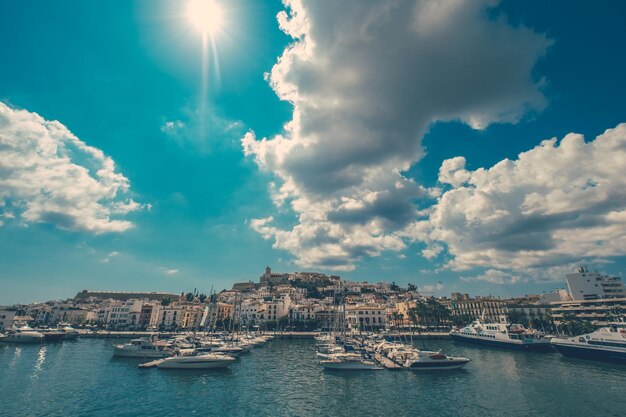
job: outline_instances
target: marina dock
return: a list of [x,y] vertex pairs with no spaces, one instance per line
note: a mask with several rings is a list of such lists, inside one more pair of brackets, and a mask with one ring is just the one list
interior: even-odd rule
[[[138,331],[117,331],[99,330],[97,331],[81,331],[80,337],[87,338],[111,338],[116,339],[129,338],[127,339],[146,337],[156,333],[162,338],[167,338],[189,333],[190,332],[174,332],[168,331],[164,332]],[[417,333],[402,332],[385,335],[390,338],[409,340],[409,339],[418,340],[426,339],[435,340],[442,340],[451,339],[450,335],[446,332],[423,332]],[[269,331],[262,334],[271,335],[278,339],[304,339],[313,338],[319,334],[319,332],[305,332],[291,331],[287,332],[275,331],[277,332]]]

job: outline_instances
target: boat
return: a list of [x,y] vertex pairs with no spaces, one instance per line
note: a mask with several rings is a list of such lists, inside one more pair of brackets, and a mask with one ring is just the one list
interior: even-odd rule
[[38,328],[34,330],[44,335],[44,341],[47,343],[53,342],[57,342],[62,341],[65,337],[65,333],[57,329],[43,328]]
[[191,355],[179,355],[166,358],[161,361],[157,364],[158,368],[169,369],[203,369],[222,368],[231,365],[236,359],[227,355],[216,353],[207,353],[209,354]]
[[362,355],[353,353],[347,353],[343,354],[337,354],[329,356],[328,358],[320,361],[320,365],[326,369],[341,370],[380,370],[385,369],[373,361],[365,358]]
[[444,370],[459,369],[465,366],[471,360],[467,358],[448,356],[439,352],[425,351],[417,351],[417,354],[408,359],[403,365],[404,367],[414,371],[425,370]]
[[10,330],[7,333],[5,338],[1,339],[2,341],[16,343],[40,343],[44,341],[44,335],[40,332],[33,329],[27,325],[20,327],[12,326]]
[[148,358],[162,358],[171,354],[168,342],[157,341],[157,335],[152,335],[148,338],[142,338],[130,340],[128,343],[116,345],[114,347],[114,356],[125,357]]
[[483,323],[478,319],[469,325],[463,328],[451,331],[450,334],[453,339],[471,343],[518,350],[542,352],[553,351],[549,340],[543,337],[540,333],[535,330],[525,328],[521,325],[517,324],[495,323]]
[[78,330],[74,329],[71,325],[67,324],[58,324],[60,325],[60,329],[64,334],[64,339],[67,340],[73,340],[77,339],[80,334]]
[[595,360],[617,363],[626,364],[626,323],[611,323],[609,326],[601,328],[591,333],[569,338],[553,338],[550,343],[558,352],[567,357],[572,357]]

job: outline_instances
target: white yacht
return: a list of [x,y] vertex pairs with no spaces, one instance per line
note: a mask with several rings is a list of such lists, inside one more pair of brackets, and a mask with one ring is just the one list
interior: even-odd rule
[[332,355],[328,358],[320,361],[320,365],[327,369],[342,370],[382,370],[383,368],[371,360],[365,359],[362,355],[354,353],[346,353],[342,354],[338,354]]
[[601,328],[591,333],[575,337],[567,338],[553,338],[550,343],[557,351],[565,356],[604,361],[626,364],[626,323],[613,323],[606,327]]
[[525,328],[521,325],[516,324],[496,323],[483,323],[478,319],[469,325],[461,329],[451,331],[450,334],[453,339],[478,344],[529,351],[552,351],[551,345],[549,340],[543,337],[540,333],[535,330]]
[[166,358],[159,362],[157,366],[160,368],[169,369],[201,369],[222,368],[231,365],[236,359],[227,355],[216,353],[207,353],[209,354],[193,355],[179,355]]
[[459,369],[465,366],[470,360],[468,358],[448,356],[439,352],[425,351],[417,351],[415,355],[408,359],[403,366],[411,370],[442,370]]
[[60,328],[60,329],[64,334],[64,339],[67,340],[73,340],[77,338],[80,334],[78,330],[74,329],[71,325],[67,324],[59,324]]
[[25,326],[19,327],[13,326],[7,333],[5,338],[1,339],[3,341],[17,343],[40,343],[44,341],[44,336],[41,332],[36,331],[27,325],[23,325]]
[[116,345],[114,347],[114,356],[144,358],[162,358],[171,354],[168,348],[169,346],[167,342],[157,340],[157,335],[153,335],[149,338],[142,338],[130,340],[128,343]]

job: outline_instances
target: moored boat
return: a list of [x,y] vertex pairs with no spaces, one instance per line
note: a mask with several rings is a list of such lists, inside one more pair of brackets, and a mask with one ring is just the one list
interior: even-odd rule
[[423,370],[446,370],[459,369],[465,366],[471,360],[467,358],[448,356],[439,352],[423,351],[418,351],[416,355],[412,357],[405,362],[404,367],[414,371]]
[[40,343],[44,341],[44,335],[26,325],[21,327],[17,327],[13,326],[7,333],[5,338],[1,339],[2,341],[16,343]]
[[164,359],[157,364],[158,368],[171,369],[200,369],[223,368],[232,364],[236,359],[227,355],[216,353],[207,353],[209,354],[193,355],[182,355],[169,357]]
[[597,330],[591,333],[569,338],[553,338],[551,341],[552,346],[561,354],[568,357],[572,357],[609,362],[626,364],[626,324],[622,323],[615,323]]
[[522,326],[517,324],[495,323],[483,323],[478,319],[469,325],[461,329],[453,330],[450,334],[453,339],[476,344],[528,351],[546,352],[553,351],[549,340],[543,337],[537,330],[527,329]]
[[333,355],[326,359],[320,361],[320,365],[327,369],[342,370],[380,370],[385,369],[373,361],[365,358],[359,354],[345,353],[347,354],[339,354]]
[[167,342],[158,341],[156,335],[153,335],[149,338],[144,338],[134,339],[124,344],[114,345],[114,356],[144,358],[162,358],[171,354],[168,348]]

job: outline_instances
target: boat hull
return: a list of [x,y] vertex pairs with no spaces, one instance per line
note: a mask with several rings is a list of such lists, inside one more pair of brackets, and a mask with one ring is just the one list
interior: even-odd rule
[[143,358],[163,358],[169,355],[165,352],[145,351],[134,351],[126,350],[115,348],[114,351],[114,356],[120,357]]
[[469,361],[465,361],[463,362],[448,363],[444,363],[422,362],[414,363],[408,368],[413,371],[438,370],[449,370],[460,369],[464,367]]
[[330,361],[320,361],[320,363],[325,369],[340,370],[360,370],[358,371],[367,370],[382,370],[383,368],[375,365],[371,365],[360,363],[350,363]]
[[47,333],[43,333],[44,337],[44,341],[48,343],[53,342],[58,342],[64,340],[65,336],[65,334],[61,332],[49,332]]
[[205,369],[224,368],[230,365],[234,361],[230,360],[214,360],[210,361],[199,359],[195,360],[191,359],[179,360],[173,358],[171,359],[167,359],[157,365],[160,369]]
[[4,338],[0,339],[1,340],[5,342],[16,343],[41,343],[45,340],[44,339],[43,337],[39,337],[27,335],[23,335],[18,334],[14,335],[8,335]]
[[473,344],[494,347],[516,350],[539,352],[547,352],[554,351],[550,343],[549,342],[545,343],[520,344],[512,343],[491,339],[483,339],[466,337],[455,334],[451,334],[451,337],[455,340]]
[[626,352],[622,351],[616,351],[587,347],[554,343],[553,346],[556,350],[564,356],[569,357],[592,360],[615,363],[626,364]]

